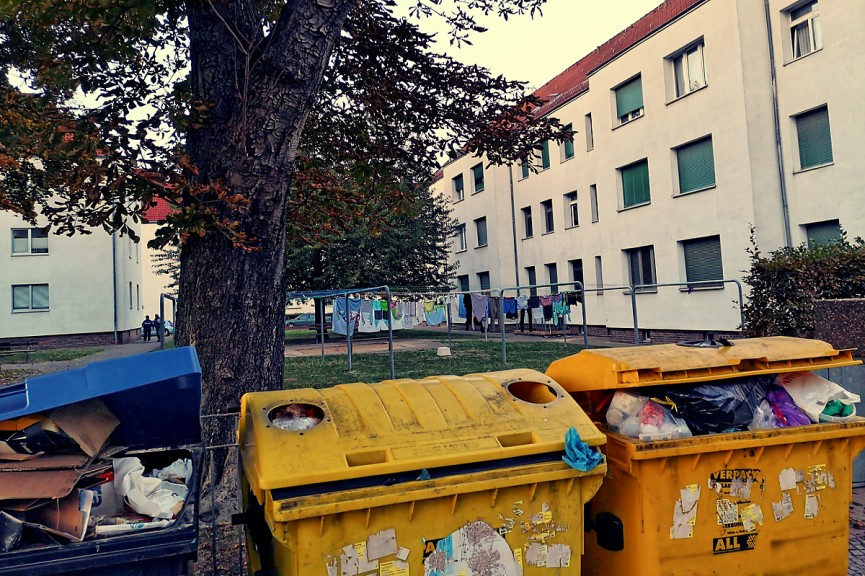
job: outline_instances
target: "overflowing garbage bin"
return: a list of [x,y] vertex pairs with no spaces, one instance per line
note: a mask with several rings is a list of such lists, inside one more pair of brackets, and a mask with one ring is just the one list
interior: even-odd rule
[[598,493],[588,506],[585,523],[595,534],[587,534],[582,573],[590,575],[628,574],[633,576],[727,574],[763,576],[795,574],[847,575],[852,458],[865,446],[865,419],[854,415],[857,397],[812,373],[816,370],[857,365],[850,351],[836,350],[823,341],[779,337],[736,340],[730,342],[663,345],[585,351],[552,363],[546,372],[570,392],[605,430],[608,473]]
[[290,576],[349,576],[374,574],[388,576],[491,574],[502,575],[579,574],[583,539],[583,508],[601,484],[606,467],[596,448],[605,438],[570,397],[555,381],[531,369],[480,374],[393,380],[372,384],[354,383],[325,388],[253,393],[243,396],[239,431],[250,573]]
[[198,550],[198,496],[203,457],[199,419],[201,387],[201,372],[194,348],[179,348],[132,357],[96,362],[83,368],[31,378],[22,383],[0,387],[0,574],[12,576],[68,575],[177,576],[189,574],[189,565]]

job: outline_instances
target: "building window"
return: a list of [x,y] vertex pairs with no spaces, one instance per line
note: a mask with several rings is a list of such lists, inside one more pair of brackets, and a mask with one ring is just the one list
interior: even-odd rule
[[531,207],[523,207],[522,210],[524,225],[524,238],[531,238],[533,235],[533,231],[532,214]]
[[586,145],[587,151],[591,151],[594,147],[593,134],[592,117],[591,113],[585,115],[585,125]]
[[701,41],[684,49],[670,58],[675,99],[681,97],[706,86],[706,77],[703,50],[703,42]]
[[[681,242],[684,256],[686,282],[702,282],[714,280],[723,280],[723,271],[720,240],[719,236],[708,237],[684,241]],[[709,284],[701,284],[695,288],[718,288],[723,287],[723,282]]]
[[640,117],[643,115],[643,98],[641,82],[641,78],[638,74],[638,76],[621,85],[615,89],[616,114],[619,126],[620,125]]
[[490,290],[490,275],[488,271],[476,273],[478,278],[481,290]]
[[548,282],[550,285],[554,285],[558,284],[557,265],[554,263],[545,264],[545,266],[547,273]]
[[482,162],[472,167],[474,189],[474,193],[478,193],[484,190],[484,174]]
[[136,283],[136,308],[140,310],[141,309],[140,302],[140,285]]
[[32,284],[28,285],[12,285],[12,296],[13,300],[12,307],[13,312],[40,311],[44,311],[49,309],[49,284]]
[[462,173],[452,179],[453,187],[453,194],[454,202],[458,202],[464,200],[464,179]]
[[599,220],[598,205],[597,188],[594,184],[590,186],[590,198],[591,218],[593,223],[597,223]]
[[486,218],[482,217],[474,221],[475,223],[477,239],[477,247],[482,247],[487,245],[487,225]]
[[[567,140],[562,144],[562,161],[564,161],[573,158],[575,154],[574,149],[574,144],[573,139]],[[564,127],[565,131],[571,132],[573,138],[573,124],[568,124]]]
[[650,193],[648,167],[648,161],[645,159],[619,169],[622,191],[622,203],[623,209],[648,203],[650,200]]
[[675,150],[677,162],[679,189],[680,194],[706,189],[715,186],[715,171],[714,167],[712,137],[710,136],[700,140],[681,146]]
[[[645,246],[624,251],[628,260],[629,272],[630,276],[629,281],[630,286],[652,285],[656,283],[656,279],[653,250],[653,246]],[[638,288],[637,292],[652,292],[656,291],[656,287]]]
[[129,309],[132,310],[133,308],[133,284],[130,280],[129,285]]
[[573,260],[569,260],[569,265],[571,272],[571,278],[574,283],[574,289],[579,290],[582,285],[584,288],[584,276],[582,259],[577,259]]
[[457,277],[457,284],[460,292],[467,292],[470,290],[469,277],[468,275],[461,275]]
[[527,275],[528,280],[528,284],[531,288],[530,289],[530,295],[535,296],[537,295],[537,288],[535,288],[537,282],[535,268],[534,266],[525,268]]
[[790,25],[790,34],[793,58],[798,59],[822,48],[822,36],[820,24],[818,1],[809,2],[789,11]]
[[552,200],[548,200],[541,203],[542,211],[544,215],[544,219],[545,233],[548,234],[554,232],[554,220],[553,211]]
[[564,195],[565,217],[568,228],[579,226],[579,219],[578,204],[577,200],[578,196],[577,192],[573,191]]
[[541,161],[542,169],[546,170],[550,168],[550,162],[549,141],[545,139],[541,144]]
[[602,257],[597,255],[595,258],[595,269],[596,279],[597,295],[603,295],[604,291],[603,292],[604,282],[603,278]]
[[841,240],[841,233],[840,222],[837,220],[823,221],[804,225],[807,241],[808,248],[812,248],[818,245],[824,245],[834,243]]
[[466,224],[460,224],[456,227],[457,247],[457,252],[459,252],[467,250]]
[[529,177],[530,168],[528,159],[524,157],[521,161],[521,179],[525,179]]
[[800,168],[805,169],[831,163],[833,159],[828,111],[827,107],[823,107],[801,114],[795,117],[799,151]]
[[12,255],[35,254],[48,254],[48,235],[46,229],[30,228],[16,229],[12,228]]

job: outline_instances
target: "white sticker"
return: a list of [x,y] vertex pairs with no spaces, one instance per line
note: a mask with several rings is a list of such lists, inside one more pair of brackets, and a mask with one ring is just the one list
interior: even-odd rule
[[816,518],[819,514],[819,502],[817,494],[807,494],[805,500],[805,508],[804,515],[805,519],[811,519]]
[[772,502],[773,513],[776,521],[780,521],[790,516],[793,512],[793,504],[789,492],[784,492],[781,501],[777,502]]

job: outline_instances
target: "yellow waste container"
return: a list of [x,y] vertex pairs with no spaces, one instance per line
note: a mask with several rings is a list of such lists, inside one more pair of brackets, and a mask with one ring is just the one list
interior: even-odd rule
[[239,438],[251,573],[293,576],[433,576],[579,574],[583,542],[583,504],[596,493],[607,467],[603,461],[588,472],[577,471],[562,461],[567,430],[574,426],[584,442],[597,447],[606,438],[558,383],[534,370],[512,370],[494,373],[391,380],[374,384],[354,383],[325,388],[246,394],[242,399]]
[[[700,575],[776,576],[796,574],[843,576],[847,574],[852,458],[864,447],[865,419],[856,417],[853,422],[706,435],[666,441],[645,442],[607,431],[607,476],[587,511],[586,525],[597,533],[587,535],[582,573],[591,575],[667,576]],[[603,391],[716,381],[739,377],[818,370],[859,364],[849,351],[839,351],[823,341],[775,337],[735,340],[726,348],[699,348],[665,345],[584,351],[553,363],[546,371],[590,411],[603,405]]]

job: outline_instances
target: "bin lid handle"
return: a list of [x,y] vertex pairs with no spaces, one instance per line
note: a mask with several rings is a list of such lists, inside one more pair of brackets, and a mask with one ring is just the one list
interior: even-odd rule
[[685,347],[708,348],[713,348],[730,347],[734,345],[734,343],[724,338],[719,338],[715,339],[713,332],[707,332],[705,340],[684,341],[678,342],[677,345]]

